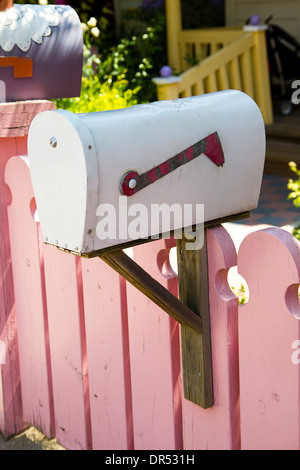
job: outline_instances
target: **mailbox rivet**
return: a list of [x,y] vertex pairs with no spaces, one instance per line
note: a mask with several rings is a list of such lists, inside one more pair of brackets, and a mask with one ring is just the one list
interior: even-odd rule
[[137,183],[138,182],[134,179],[131,179],[128,184],[128,185],[130,189],[134,189],[136,187]]
[[57,146],[57,139],[55,137],[51,137],[49,141],[49,142],[51,146],[51,147],[56,148]]

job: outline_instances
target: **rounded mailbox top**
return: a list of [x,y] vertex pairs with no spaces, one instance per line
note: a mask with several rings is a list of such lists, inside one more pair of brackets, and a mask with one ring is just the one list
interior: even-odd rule
[[4,11],[0,11],[0,47],[6,52],[11,52],[16,45],[22,52],[28,52],[31,46],[32,41],[38,44],[42,43],[44,37],[50,36],[52,32],[52,27],[58,26],[60,22],[59,14],[55,6],[45,5],[13,5],[12,7]]

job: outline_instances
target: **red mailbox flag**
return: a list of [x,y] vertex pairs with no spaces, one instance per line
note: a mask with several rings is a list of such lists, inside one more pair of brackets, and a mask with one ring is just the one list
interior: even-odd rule
[[201,140],[192,146],[161,164],[145,173],[140,175],[134,171],[129,172],[122,178],[121,185],[121,190],[124,195],[131,196],[151,184],[180,167],[198,157],[202,154],[205,154],[213,163],[219,167],[224,165],[225,159],[219,137],[217,131],[206,138]]

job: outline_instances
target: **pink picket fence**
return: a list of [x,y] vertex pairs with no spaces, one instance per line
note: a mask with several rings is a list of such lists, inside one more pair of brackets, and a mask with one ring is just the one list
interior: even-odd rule
[[[267,449],[300,449],[300,334],[298,289],[300,282],[300,245],[294,237],[281,229],[271,228],[252,233],[244,239],[237,253],[233,242],[225,228],[219,226],[208,231],[208,249],[214,396],[214,406],[206,411],[183,398],[179,325],[98,258],[90,260],[74,257],[42,244],[27,156],[26,136],[32,115],[53,106],[45,101],[35,105],[1,105],[0,152],[0,340],[6,347],[5,364],[0,365],[0,431],[8,438],[32,424],[49,437],[54,437],[68,449],[140,450]],[[169,263],[170,251],[175,245],[174,240],[160,240],[133,249],[134,260],[173,293],[177,295],[177,278]],[[250,298],[246,305],[240,306],[228,283],[228,271],[235,265],[249,286]]]

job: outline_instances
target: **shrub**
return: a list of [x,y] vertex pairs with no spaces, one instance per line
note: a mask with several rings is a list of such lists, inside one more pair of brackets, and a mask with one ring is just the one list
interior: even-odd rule
[[300,207],[300,171],[297,167],[296,163],[294,162],[290,162],[289,165],[290,169],[296,174],[297,178],[298,179],[294,180],[290,179],[287,187],[290,191],[288,198],[293,200],[293,204],[298,208]]
[[137,104],[138,102],[135,97],[136,91],[128,89],[128,84],[126,80],[120,80],[114,83],[106,82],[101,84],[97,76],[94,79],[83,77],[82,86],[82,91],[80,97],[56,100],[56,107],[72,111],[74,113],[82,113],[95,112],[109,110],[126,108]]
[[[297,177],[297,179],[293,180],[294,179],[290,179],[288,184],[287,186],[290,191],[288,198],[289,199],[293,200],[293,203],[295,207],[299,208],[300,206],[300,171],[297,167],[296,163],[294,162],[290,162],[289,165],[290,169],[294,172]],[[296,238],[300,240],[300,226],[297,227],[296,226],[293,233]]]
[[57,109],[61,108],[69,110],[75,113],[83,113],[125,108],[137,104],[137,100],[136,95],[139,89],[130,89],[124,75],[119,75],[115,81],[108,77],[102,81],[99,72],[100,58],[95,52],[91,44],[93,37],[98,35],[97,19],[91,18],[87,24],[83,24],[84,44],[84,61],[82,81],[81,96],[79,97],[55,100]]
[[126,78],[129,88],[134,89],[138,89],[137,98],[140,103],[155,101],[157,98],[156,88],[152,80],[153,77],[159,75],[160,68],[167,63],[166,27],[165,20],[164,7],[148,9],[142,8],[127,11],[124,16],[124,20],[138,20],[138,31],[135,32],[130,28],[125,32],[123,31],[124,37],[120,40],[118,44],[105,51],[100,53],[100,62],[98,71],[100,79],[105,80],[110,79],[114,81],[120,78]]

